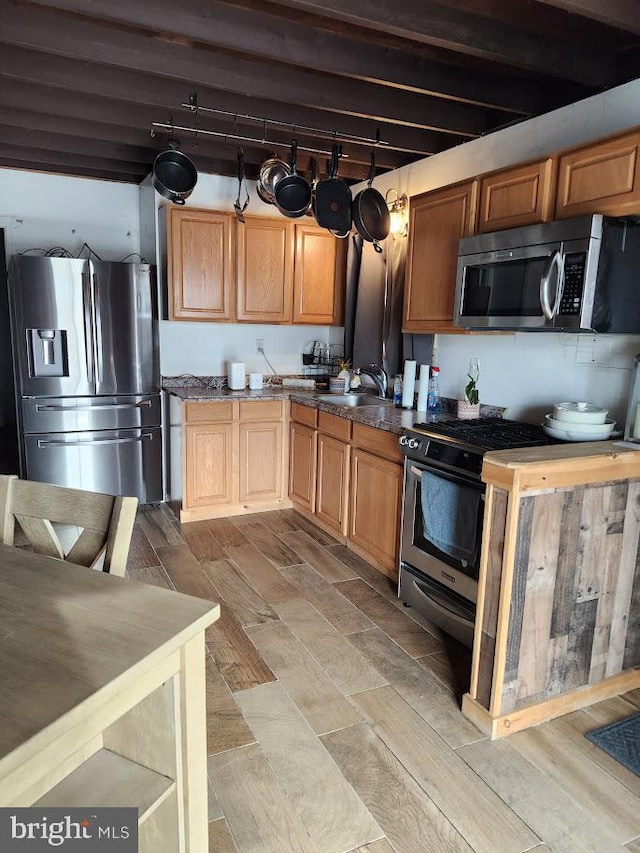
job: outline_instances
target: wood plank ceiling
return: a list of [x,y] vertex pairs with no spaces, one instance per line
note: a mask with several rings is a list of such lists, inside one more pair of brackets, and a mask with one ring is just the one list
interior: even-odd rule
[[[353,137],[382,140],[376,149],[378,170],[385,171],[459,144],[513,122],[548,111],[637,77],[640,69],[640,20],[636,0],[355,0],[236,0],[35,0],[0,0],[0,165],[119,180],[137,183],[149,172],[154,156],[166,147],[168,132],[161,128],[151,137],[152,121],[227,134],[219,137],[180,131],[174,134],[200,171],[234,176],[239,142],[228,138],[229,134],[259,139],[242,143],[250,177],[272,150],[286,156],[288,142],[296,135],[299,145],[328,151],[334,134],[342,143],[341,176],[358,181],[366,175],[370,147],[353,141]],[[224,112],[193,111],[184,106],[196,92],[198,106]],[[308,169],[310,153],[300,152],[299,167]],[[237,118],[237,114],[259,117],[282,125]],[[325,170],[326,155],[318,154],[321,172]],[[278,144],[262,145],[265,138]]]

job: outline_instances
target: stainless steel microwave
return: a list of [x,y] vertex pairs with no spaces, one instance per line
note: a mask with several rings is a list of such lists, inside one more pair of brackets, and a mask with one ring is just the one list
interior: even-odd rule
[[454,324],[471,329],[514,330],[583,331],[640,334],[640,221],[594,215],[464,238],[460,240],[454,311]]

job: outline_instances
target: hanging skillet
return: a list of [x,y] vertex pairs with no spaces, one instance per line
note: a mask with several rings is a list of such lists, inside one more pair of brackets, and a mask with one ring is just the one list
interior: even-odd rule
[[390,216],[387,204],[381,193],[372,187],[373,180],[375,175],[375,155],[372,149],[370,173],[367,187],[359,192],[353,200],[352,207],[353,223],[365,241],[372,242],[376,252],[382,252],[379,242],[388,236],[390,228]]
[[310,184],[312,192],[311,207],[307,210],[306,215],[312,217],[316,217],[316,189],[318,184],[317,163],[315,158],[311,158],[309,163],[310,169]]
[[151,181],[154,188],[158,193],[172,202],[179,205],[184,205],[186,200],[191,194],[196,184],[198,175],[195,167],[191,160],[183,153],[177,150],[179,144],[175,138],[169,138],[167,144],[169,149],[156,156],[152,169]]
[[319,225],[332,231],[345,234],[350,231],[352,224],[352,200],[350,188],[337,177],[339,158],[339,145],[335,142],[332,147],[332,152],[329,178],[320,182],[316,189],[316,218]]
[[279,180],[275,187],[275,199],[276,205],[282,214],[291,218],[298,218],[305,214],[311,203],[312,191],[308,182],[296,172],[297,144],[295,138],[291,144],[291,154],[290,158],[291,174]]
[[257,183],[257,192],[262,201],[268,204],[275,204],[275,187],[280,179],[291,174],[291,170],[288,164],[278,158],[275,153],[270,158],[263,162],[261,166]]

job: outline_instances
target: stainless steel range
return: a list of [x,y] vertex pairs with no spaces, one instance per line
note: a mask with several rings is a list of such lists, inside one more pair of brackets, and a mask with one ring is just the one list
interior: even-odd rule
[[446,632],[471,648],[473,639],[483,521],[485,485],[480,479],[484,453],[488,451],[554,443],[539,426],[495,417],[469,421],[454,420],[417,424],[401,436],[400,445],[405,455],[405,474],[399,581],[399,598]]

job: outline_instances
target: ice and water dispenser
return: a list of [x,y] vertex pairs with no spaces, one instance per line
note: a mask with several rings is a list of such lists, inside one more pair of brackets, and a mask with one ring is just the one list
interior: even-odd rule
[[29,360],[29,372],[31,377],[59,377],[68,376],[67,331],[63,329],[41,329],[27,328],[27,345]]

